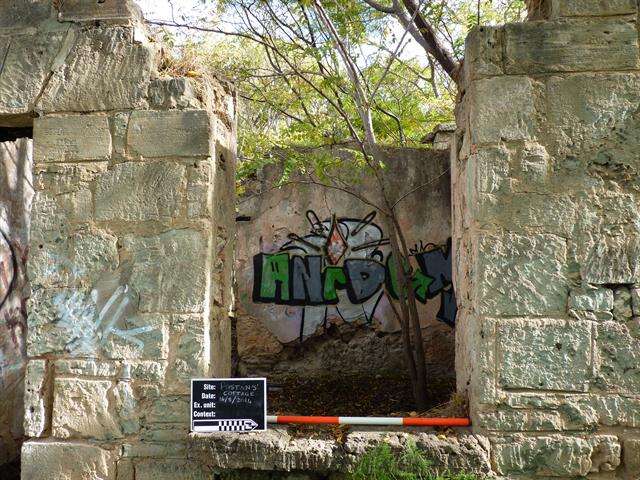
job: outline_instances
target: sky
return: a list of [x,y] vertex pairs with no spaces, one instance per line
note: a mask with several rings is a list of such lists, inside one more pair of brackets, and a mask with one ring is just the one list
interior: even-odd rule
[[[167,0],[136,0],[142,9],[145,16],[145,18],[152,20],[171,20],[171,3]],[[174,10],[177,14],[181,11],[187,12],[201,4],[200,0],[171,0],[174,6]]]
[[[180,13],[188,14],[197,11],[203,11],[202,0],[135,0],[138,5],[142,8],[145,18],[149,20],[172,21],[172,12],[175,19],[178,23],[181,22]],[[412,41],[403,49],[402,58],[421,57],[425,57],[424,51],[416,42]],[[181,29],[171,29],[177,37],[178,43],[180,43],[180,38],[186,33]],[[404,29],[398,24],[396,34],[399,39],[404,33]]]

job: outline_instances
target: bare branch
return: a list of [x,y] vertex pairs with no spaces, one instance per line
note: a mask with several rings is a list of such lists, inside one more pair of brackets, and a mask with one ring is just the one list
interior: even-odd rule
[[424,18],[420,13],[418,5],[412,0],[402,0],[405,7],[411,16],[416,18],[413,23],[417,28],[421,36],[424,40],[424,44],[428,52],[430,52],[451,78],[457,81],[459,72],[459,64],[448,50],[442,45],[433,28]]
[[215,33],[224,35],[241,37],[255,42],[261,44],[265,45],[265,43],[259,39],[247,34],[240,32],[227,31],[219,29],[214,28],[202,27],[194,25],[188,24],[171,22],[151,20],[145,20],[145,23],[152,25],[161,26],[165,26],[205,32]]
[[398,130],[399,136],[399,141],[402,146],[406,145],[406,142],[403,128],[399,117],[391,112],[387,111],[378,104],[376,104],[375,107],[377,110],[391,118],[396,122]]
[[435,178],[429,181],[418,186],[400,197],[391,207],[393,209],[408,196],[425,187],[433,184],[434,183],[450,171],[450,168],[447,168],[440,174]]
[[372,0],[364,0],[366,4],[378,11],[383,13],[390,14],[397,14],[397,10],[393,7],[395,6],[387,7],[376,2]]

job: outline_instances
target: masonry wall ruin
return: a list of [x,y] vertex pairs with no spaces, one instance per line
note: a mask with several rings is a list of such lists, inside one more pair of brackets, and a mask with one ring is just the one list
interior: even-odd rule
[[[0,181],[21,190],[23,197],[0,195],[2,278],[13,278],[29,241],[29,288],[1,289],[2,295],[18,306],[29,296],[26,332],[21,308],[0,327],[2,391],[0,425],[3,463],[15,457],[23,434],[22,469],[23,479],[90,478],[117,480],[180,478],[339,478],[369,446],[384,440],[397,449],[413,441],[440,465],[516,479],[540,478],[640,479],[640,183],[638,154],[640,77],[637,0],[548,0],[543,20],[474,30],[468,40],[452,167],[454,280],[458,305],[456,352],[458,391],[468,396],[473,427],[441,439],[429,431],[353,431],[343,440],[299,439],[276,427],[266,434],[188,435],[188,380],[193,376],[228,375],[231,357],[229,319],[233,238],[234,102],[232,88],[220,80],[201,91],[191,80],[159,77],[158,49],[140,26],[138,10],[124,0],[98,2],[23,0],[0,4],[0,127],[14,131],[2,137]],[[12,158],[30,164],[30,139],[20,140],[33,129],[33,201],[30,240],[23,219],[29,204],[29,175],[11,170]],[[24,369],[24,403],[19,400]]]
[[[312,184],[305,177],[294,179],[280,188],[273,188],[281,180],[281,167],[272,164],[243,185],[245,192],[239,199],[237,233],[236,271],[238,287],[237,326],[239,374],[267,375],[274,380],[281,376],[298,375],[306,377],[355,375],[372,382],[378,377],[404,377],[406,370],[399,324],[389,305],[389,297],[394,294],[388,283],[389,246],[382,215],[371,205],[365,203],[357,196],[363,196],[376,206],[382,204],[376,180],[363,173],[361,182],[349,192]],[[423,148],[390,148],[385,151],[388,189],[397,203],[399,221],[412,251],[411,266],[419,268],[418,256],[432,277],[442,281],[427,281],[427,288],[418,292],[427,363],[432,381],[454,382],[454,351],[455,297],[451,284],[450,225],[451,211],[450,200],[449,153],[446,145],[442,151]],[[255,289],[269,280],[263,270],[271,265],[266,260],[283,253],[289,256],[285,266],[291,272],[294,262],[318,260],[323,268],[341,268],[352,259],[373,259],[378,266],[379,274],[371,276],[371,287],[360,285],[367,295],[357,296],[354,287],[338,282],[329,289],[321,288],[321,268],[316,278],[286,276],[284,290],[309,292],[302,298],[276,298],[276,290],[262,294]],[[345,243],[339,259],[328,259],[326,247],[334,221]]]
[[456,356],[459,391],[468,393],[474,430],[489,437],[494,471],[508,478],[640,478],[640,163],[638,159],[640,80],[636,1],[554,0],[546,3],[547,20],[475,29],[467,40],[462,99],[458,109],[458,135],[453,160],[455,283],[460,305]]
[[[228,316],[232,301],[231,260],[234,234],[235,97],[229,84],[213,79],[199,86],[191,80],[159,76],[160,49],[143,28],[137,6],[127,1],[23,1],[2,3],[0,7],[0,124],[7,129],[33,127],[33,201],[28,272],[30,288],[26,337],[26,361],[24,384],[24,436],[28,438],[22,447],[22,477],[27,479],[74,478],[137,479],[154,477],[160,451],[169,470],[185,458],[190,378],[202,376],[224,376],[230,373],[230,332]],[[18,256],[23,225],[9,224],[14,256]],[[19,408],[9,410],[13,418],[22,418]],[[2,330],[3,351],[8,343]],[[2,381],[10,380],[4,367]],[[3,143],[3,167],[7,148]]]

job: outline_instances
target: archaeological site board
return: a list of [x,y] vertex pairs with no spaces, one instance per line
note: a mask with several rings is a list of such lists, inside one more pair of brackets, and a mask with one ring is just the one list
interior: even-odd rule
[[266,378],[236,378],[232,379],[191,379],[191,431],[200,433],[213,432],[248,432],[265,431],[267,427],[266,418]]

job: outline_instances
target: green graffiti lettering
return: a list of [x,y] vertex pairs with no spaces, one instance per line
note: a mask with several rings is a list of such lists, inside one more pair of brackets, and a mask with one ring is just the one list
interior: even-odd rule
[[264,299],[283,301],[289,301],[289,256],[286,252],[282,254],[265,254],[261,255],[262,259],[261,272],[260,297]]
[[[418,301],[425,304],[429,298],[427,296],[430,284],[434,281],[432,278],[426,275],[419,270],[416,270],[412,275],[411,281],[413,290]],[[386,281],[386,287],[388,292],[392,297],[397,299],[399,295],[399,281],[393,258],[393,254],[390,254],[387,259],[386,270],[387,270]],[[410,265],[406,258],[403,257],[402,263],[406,272],[410,272]]]
[[332,303],[337,303],[338,299],[336,290],[339,288],[344,288],[347,280],[342,267],[338,266],[327,266],[324,271],[324,280],[323,297],[325,302]]
[[412,287],[415,293],[415,296],[418,301],[424,304],[428,301],[428,295],[429,287],[433,281],[433,278],[429,277],[418,270],[414,274],[412,278]]

